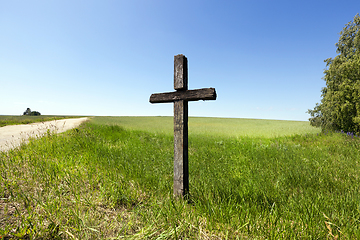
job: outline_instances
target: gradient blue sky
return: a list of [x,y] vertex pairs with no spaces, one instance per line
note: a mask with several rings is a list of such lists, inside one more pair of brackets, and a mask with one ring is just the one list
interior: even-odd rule
[[189,102],[189,116],[195,116],[274,119],[293,120],[307,120],[309,116],[306,111],[320,101],[321,89],[326,84],[322,79],[325,66],[324,59],[336,56],[335,44],[343,27],[360,11],[360,1],[303,0],[299,1],[280,0],[214,1],[192,1],[146,0],[117,1],[103,0],[99,1],[53,0],[0,0],[0,115],[20,115],[28,107],[47,115],[160,116],[170,116],[174,113],[172,104],[151,104],[147,101],[152,93],[173,91],[173,56],[179,54],[187,55],[189,65],[189,89],[215,87],[219,98],[215,101]]

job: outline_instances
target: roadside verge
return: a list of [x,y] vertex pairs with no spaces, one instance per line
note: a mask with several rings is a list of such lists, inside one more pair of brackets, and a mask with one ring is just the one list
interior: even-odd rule
[[22,142],[27,142],[30,137],[40,137],[44,135],[48,130],[48,129],[52,132],[60,133],[76,127],[89,119],[86,117],[82,118],[72,118],[68,119],[56,120],[45,122],[35,123],[23,125],[12,125],[8,126],[0,127],[0,151],[7,151],[14,148],[18,147]]

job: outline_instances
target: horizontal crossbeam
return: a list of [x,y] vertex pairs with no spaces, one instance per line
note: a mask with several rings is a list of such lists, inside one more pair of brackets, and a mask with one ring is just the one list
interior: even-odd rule
[[188,90],[179,90],[175,92],[169,92],[152,94],[150,97],[150,103],[159,103],[174,102],[180,100],[192,101],[205,100],[216,100],[216,92],[214,88],[202,88],[204,89]]

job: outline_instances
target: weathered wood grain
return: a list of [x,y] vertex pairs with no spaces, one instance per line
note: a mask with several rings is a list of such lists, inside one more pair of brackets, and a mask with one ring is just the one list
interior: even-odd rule
[[188,88],[188,66],[187,59],[184,55],[180,54],[175,56],[174,57],[174,89],[177,90],[187,90]]
[[173,192],[175,196],[183,196],[187,194],[189,190],[189,182],[188,159],[188,102],[184,100],[174,101],[174,180],[174,187]]
[[150,103],[159,103],[174,102],[178,100],[194,101],[203,100],[216,100],[217,94],[216,96],[216,92],[214,88],[202,88],[204,89],[190,90],[180,90],[173,92],[160,93],[152,94],[150,97]]

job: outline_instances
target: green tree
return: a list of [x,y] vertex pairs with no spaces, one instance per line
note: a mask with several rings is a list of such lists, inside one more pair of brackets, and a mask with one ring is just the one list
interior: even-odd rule
[[317,103],[314,109],[307,112],[311,115],[310,121],[311,125],[321,127],[322,129],[341,130],[348,132],[360,133],[360,17],[358,13],[354,18],[352,22],[347,23],[340,33],[339,41],[336,45],[338,55],[334,58],[329,58],[325,60],[327,69],[323,71],[325,75],[323,78],[326,82],[326,86],[322,90],[322,99],[320,104]]

